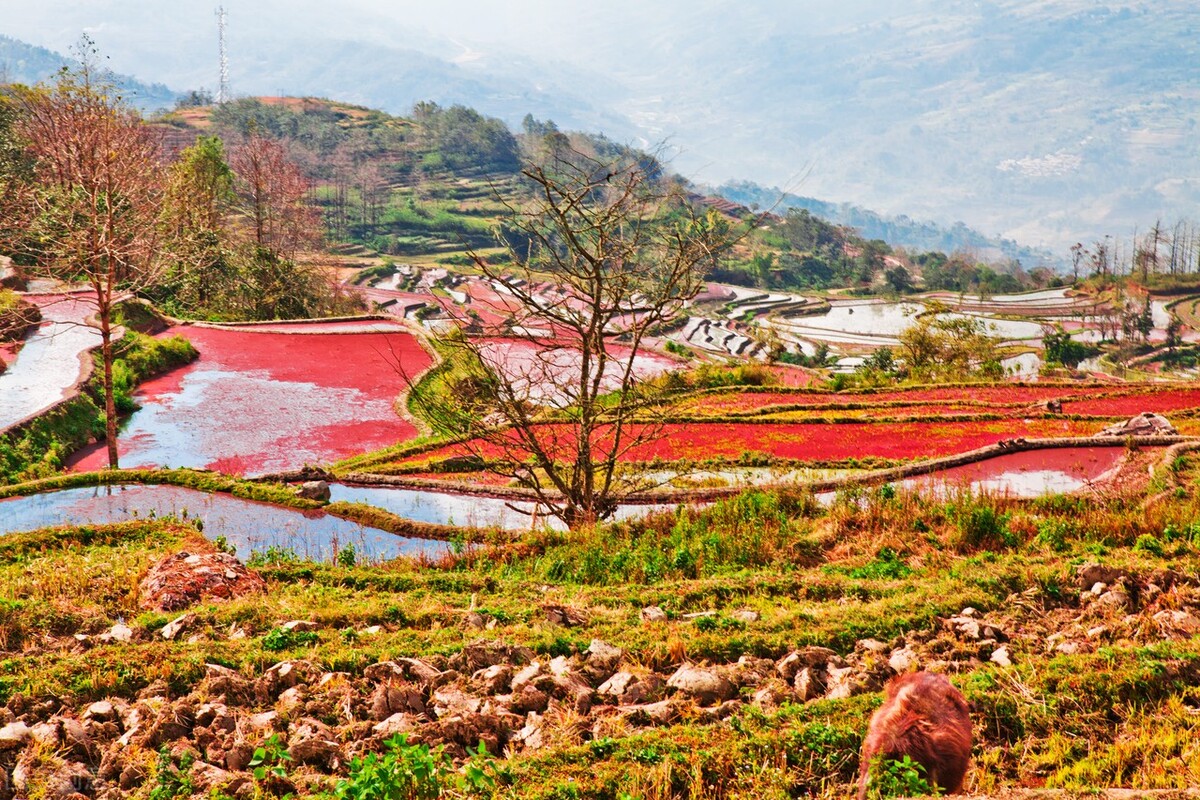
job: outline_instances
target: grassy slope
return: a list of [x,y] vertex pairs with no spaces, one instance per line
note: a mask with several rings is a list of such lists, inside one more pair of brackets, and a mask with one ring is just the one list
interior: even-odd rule
[[[1200,782],[1196,744],[1200,640],[1164,635],[1152,614],[1199,603],[1200,531],[1191,525],[1200,507],[1184,492],[1143,512],[1134,502],[1055,500],[1021,504],[960,500],[936,504],[879,494],[823,512],[801,498],[749,495],[706,511],[576,534],[532,536],[520,544],[473,551],[439,565],[338,566],[287,562],[258,566],[269,585],[268,596],[194,606],[193,642],[167,642],[153,635],[169,617],[138,608],[136,583],[146,567],[165,552],[206,547],[187,526],[164,520],[7,536],[0,544],[0,701],[58,699],[68,711],[105,697],[129,698],[155,682],[172,697],[206,697],[205,663],[225,664],[254,679],[279,659],[302,658],[351,676],[351,694],[365,696],[372,688],[357,677],[375,661],[403,656],[449,656],[480,637],[528,646],[541,658],[582,653],[595,636],[626,650],[624,669],[668,675],[682,659],[728,663],[745,656],[779,657],[798,645],[821,645],[866,659],[861,639],[911,645],[925,663],[950,673],[975,706],[976,748],[968,789],[976,793],[1018,786],[1187,786]],[[799,794],[844,795],[854,775],[861,735],[880,694],[871,691],[843,700],[747,704],[723,722],[687,708],[674,724],[650,728],[596,710],[586,717],[565,706],[545,713],[542,750],[518,752],[506,762],[515,781],[498,793],[505,797],[787,797]],[[1090,559],[1131,570],[1142,592],[1130,613],[1080,595],[1075,566]],[[972,605],[1007,632],[1015,667],[987,663],[991,647],[948,634],[940,620]],[[316,643],[268,650],[272,628],[291,618],[317,621]],[[102,632],[121,618],[136,630],[135,642],[81,649],[72,634]],[[336,778],[310,766],[288,765],[302,795],[330,787]],[[569,628],[548,623],[541,608],[550,603],[583,611],[588,621]],[[153,752],[134,744],[123,757],[147,765],[143,793],[156,783]],[[1168,568],[1183,578],[1153,599],[1147,584]],[[658,604],[671,619],[643,624],[639,609]],[[1080,645],[1081,653],[1067,654],[1053,650],[1055,632]],[[481,632],[467,623],[471,607],[495,627]],[[741,621],[734,611],[758,611],[757,621]],[[262,700],[249,702],[246,713],[272,707]],[[703,610],[716,615],[691,621],[682,615]],[[249,635],[230,640],[233,626]]]
[[[291,112],[335,119],[330,125],[357,136],[396,137],[392,146],[371,154],[365,161],[382,176],[384,199],[377,214],[363,215],[361,193],[356,185],[346,186],[347,212],[342,246],[335,248],[346,266],[367,266],[385,259],[427,267],[450,263],[471,272],[466,252],[467,247],[483,255],[500,255],[491,232],[504,211],[496,196],[512,187],[511,174],[482,174],[476,169],[458,171],[445,167],[415,167],[434,151],[425,141],[418,122],[329,100],[314,98],[271,100],[272,105],[286,105]],[[171,135],[186,143],[195,133],[213,133],[212,107],[200,107],[176,111],[161,120],[175,130]],[[316,175],[313,197],[333,220],[336,189],[326,175]]]

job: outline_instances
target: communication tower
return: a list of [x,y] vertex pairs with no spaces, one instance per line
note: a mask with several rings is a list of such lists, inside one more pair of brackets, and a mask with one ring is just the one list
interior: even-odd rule
[[219,80],[218,91],[216,100],[218,104],[222,104],[230,100],[228,65],[226,46],[226,13],[222,5],[216,11],[219,39]]

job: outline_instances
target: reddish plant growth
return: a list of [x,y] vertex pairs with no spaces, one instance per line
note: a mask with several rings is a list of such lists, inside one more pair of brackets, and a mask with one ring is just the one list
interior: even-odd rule
[[[144,408],[131,419],[120,446],[129,466],[194,466],[231,472],[256,473],[298,468],[307,463],[323,463],[415,437],[416,427],[396,414],[392,404],[405,385],[392,366],[398,357],[406,374],[414,376],[430,364],[430,357],[407,332],[303,335],[192,327],[173,330],[188,337],[202,353],[197,362],[144,384],[135,397]],[[75,469],[97,469],[103,462],[94,450],[77,459]]]
[[1165,413],[1200,407],[1200,387],[1166,387],[1150,384],[1109,387],[1083,386],[1029,386],[949,387],[868,393],[800,392],[740,392],[703,395],[689,400],[684,406],[688,412],[716,415],[746,413],[774,407],[809,407],[824,408],[853,405],[862,407],[879,406],[878,413],[885,416],[934,415],[941,413],[958,413],[971,409],[976,413],[1002,413],[1016,415],[1055,398],[1063,401],[1063,413],[1110,417],[1128,417],[1146,411]]
[[779,405],[868,405],[880,403],[907,402],[917,404],[970,401],[1008,405],[1030,405],[1061,397],[1069,397],[1076,393],[1095,393],[1095,388],[1034,387],[1013,385],[982,387],[945,387],[868,393],[804,392],[750,392],[708,395],[697,398],[688,404],[689,408],[715,414],[754,410]]
[[[668,424],[662,439],[625,453],[625,461],[674,460],[686,459],[698,461],[715,458],[736,459],[748,453],[790,459],[813,461],[832,461],[856,458],[919,459],[949,455],[974,449],[1005,439],[1086,436],[1098,431],[1097,423],[1041,418],[978,421],[849,423],[837,424],[803,423],[775,423],[771,424],[723,423]],[[478,447],[451,445],[405,459],[411,464],[481,451]],[[570,430],[565,426],[558,426],[565,448],[570,446]]]
[[1136,392],[1119,396],[1092,398],[1082,396],[1064,403],[1063,413],[1112,417],[1130,417],[1145,411],[1164,414],[1175,411],[1200,407],[1200,387],[1172,388],[1145,386],[1140,388]]

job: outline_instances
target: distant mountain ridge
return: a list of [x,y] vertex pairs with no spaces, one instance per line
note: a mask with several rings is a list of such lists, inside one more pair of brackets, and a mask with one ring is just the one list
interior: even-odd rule
[[[20,83],[32,85],[49,79],[64,66],[78,66],[78,60],[47,49],[5,36],[0,34],[0,83]],[[163,84],[148,84],[128,75],[112,74],[112,79],[132,104],[144,112],[148,112],[171,107],[180,95]]]
[[928,221],[915,220],[906,215],[884,215],[851,203],[836,203],[784,192],[777,188],[766,188],[750,181],[727,182],[711,191],[719,196],[748,207],[763,209],[775,207],[780,213],[792,208],[805,209],[829,222],[854,227],[865,239],[880,239],[893,246],[903,247],[911,252],[930,251],[952,252],[969,251],[985,261],[1016,259],[1027,270],[1040,266],[1065,267],[1065,260],[1050,250],[1030,247],[999,237],[989,237],[960,221],[948,226]]
[[[503,3],[451,0],[446,4],[319,3],[293,0],[225,0],[233,19],[229,35],[233,89],[238,94],[329,96],[403,115],[416,99],[467,105],[516,125],[527,111],[567,129],[592,130],[648,148],[665,141],[675,152],[674,167],[690,179],[714,184],[747,178],[764,186],[787,185],[789,175],[806,174],[805,192],[900,217],[963,222],[990,235],[1048,247],[1065,257],[1070,247],[1182,217],[1200,219],[1200,172],[1194,146],[1200,111],[1194,66],[1200,62],[1200,5],[1192,0],[949,0],[802,2],[795,0],[672,0],[558,4],[553,13],[534,0]],[[145,0],[42,0],[5,9],[5,31],[62,50],[68,31],[94,29],[102,49],[128,74],[153,75],[184,89],[214,85],[217,37],[211,9],[181,3],[171,16],[147,14]]]
[[[565,122],[567,127],[587,130],[605,127],[627,133],[629,122],[565,91],[534,91],[519,78],[513,65],[485,72],[479,69],[462,70],[434,56],[402,48],[372,49],[377,58],[361,59],[347,43],[320,42],[302,54],[280,46],[265,45],[259,52],[260,80],[319,89],[311,93],[402,114],[404,101],[393,92],[425,92],[432,98],[466,95],[476,99],[469,104],[483,113],[499,117],[515,128],[515,121],[532,107]],[[885,215],[848,202],[832,202],[770,189],[748,181],[730,181],[711,192],[746,206],[806,209],[830,222],[855,227],[865,239],[877,239],[912,250],[970,250],[984,260],[1018,259],[1026,268],[1064,263],[1064,255],[1030,247],[1005,238],[989,237],[959,221],[951,225],[916,220],[905,214]],[[0,82],[38,83],[51,77],[64,65],[77,65],[77,59],[0,34]],[[146,113],[173,106],[179,94],[161,83],[147,83],[127,75],[112,76],[133,104]],[[403,88],[389,89],[377,79],[381,76],[407,75]],[[314,50],[324,53],[320,69],[304,59],[312,56]],[[350,85],[350,89],[338,91],[338,85]]]

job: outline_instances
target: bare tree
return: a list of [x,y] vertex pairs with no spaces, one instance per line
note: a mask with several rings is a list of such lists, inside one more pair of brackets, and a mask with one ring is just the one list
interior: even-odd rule
[[1083,247],[1081,243],[1077,243],[1070,248],[1072,255],[1073,284],[1078,284],[1079,280],[1079,266],[1084,256],[1087,252]]
[[623,458],[661,437],[663,415],[655,413],[659,398],[646,391],[638,371],[648,338],[701,289],[703,276],[733,239],[727,222],[713,213],[698,217],[678,192],[664,184],[653,169],[631,158],[611,163],[570,151],[544,165],[527,166],[521,173],[532,191],[527,202],[504,200],[509,218],[499,237],[512,259],[503,265],[475,253],[474,263],[498,293],[493,301],[505,322],[487,325],[482,314],[469,321],[476,336],[453,336],[444,344],[467,373],[424,408],[466,439],[465,447],[490,470],[529,485],[549,512],[574,528],[611,516],[622,499],[646,485],[621,467]]
[[14,132],[31,164],[27,180],[10,182],[2,195],[7,243],[29,263],[33,272],[68,282],[82,282],[90,287],[101,341],[107,444],[110,468],[118,468],[117,423],[113,383],[113,318],[115,305],[126,292],[136,292],[153,281],[163,265],[159,243],[159,215],[163,188],[160,141],[106,81],[96,77],[87,57],[79,70],[60,72],[52,86],[14,89],[5,98],[15,110]]
[[236,176],[235,184],[242,210],[249,222],[253,238],[259,247],[287,260],[293,260],[300,249],[316,243],[320,236],[318,214],[308,201],[310,183],[296,164],[289,158],[286,147],[281,143],[253,130],[230,149],[230,164]]

